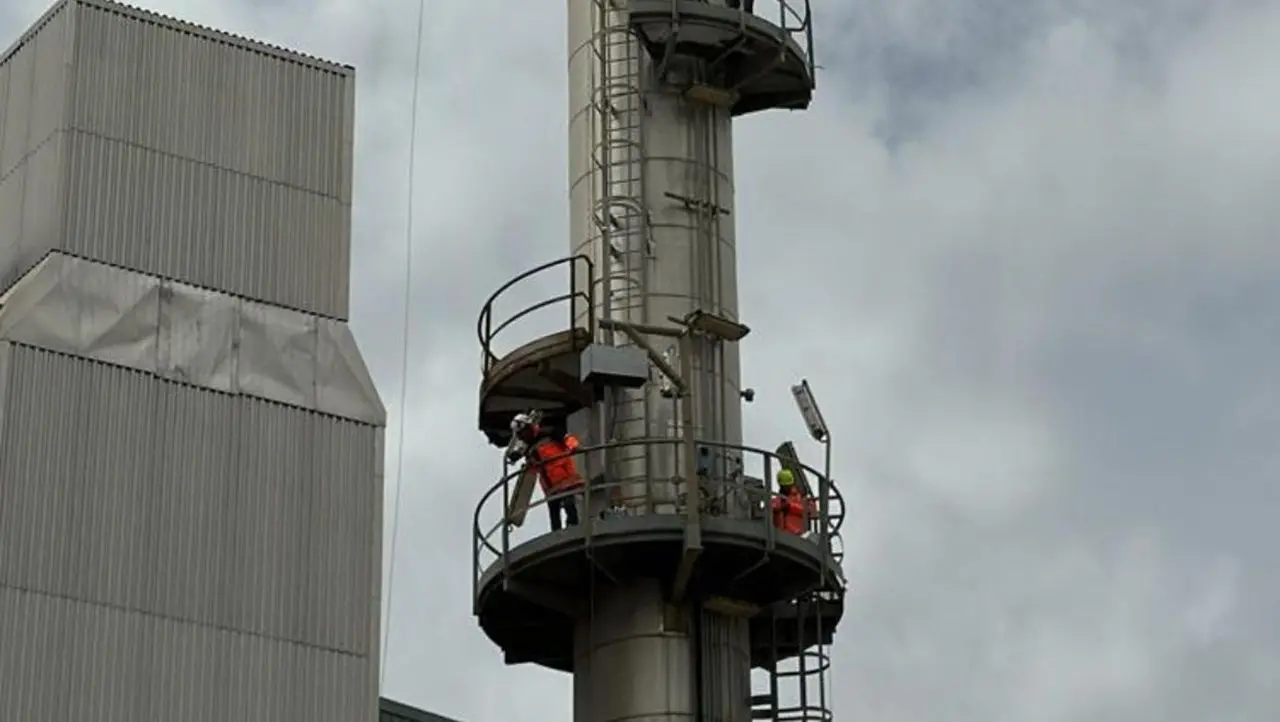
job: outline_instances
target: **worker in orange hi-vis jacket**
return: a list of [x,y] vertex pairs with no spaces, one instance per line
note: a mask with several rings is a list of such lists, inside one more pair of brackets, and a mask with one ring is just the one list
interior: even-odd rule
[[508,460],[513,462],[523,457],[527,467],[536,471],[549,510],[551,530],[558,531],[566,526],[577,526],[580,522],[575,491],[584,484],[573,453],[581,445],[577,437],[560,428],[544,423],[534,414],[519,414],[512,422],[511,427],[515,442],[508,452]]
[[809,521],[816,516],[816,509],[813,500],[806,497],[796,484],[794,475],[791,470],[783,468],[777,472],[776,477],[780,495],[773,498],[771,504],[774,524],[779,530],[798,535],[804,535],[809,529]]

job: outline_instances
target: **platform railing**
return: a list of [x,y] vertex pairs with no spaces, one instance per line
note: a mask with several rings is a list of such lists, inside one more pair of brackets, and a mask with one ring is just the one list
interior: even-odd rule
[[776,661],[777,668],[772,674],[776,705],[773,722],[829,722],[834,718],[827,699],[828,693],[825,683],[831,668],[830,653],[820,644],[808,648],[796,656]]
[[[594,333],[595,325],[595,277],[594,264],[590,257],[582,254],[558,259],[538,266],[512,278],[495,291],[486,301],[477,320],[477,335],[481,348],[481,359],[482,373],[487,374],[502,356],[493,350],[493,342],[501,333],[515,323],[540,310],[562,303],[568,305],[568,330],[580,324],[579,317],[585,312],[587,320],[585,328],[588,333]],[[522,308],[511,315],[501,318],[495,323],[495,304],[508,292],[525,281],[562,266],[567,266],[569,271],[569,291]],[[579,279],[578,270],[585,270],[585,278]],[[513,349],[521,344],[514,344]]]
[[[807,60],[810,77],[813,78],[817,67],[814,58],[814,46],[811,0],[756,0],[751,14],[774,23],[787,35],[791,36],[804,52]],[[762,6],[775,6],[770,8]],[[741,12],[746,13],[745,8]]]
[[[754,13],[758,16],[776,23],[784,32],[793,33],[800,33],[809,29],[811,25],[811,9],[809,0],[803,0],[799,2],[795,0],[756,0]],[[776,5],[776,17],[770,17],[774,14],[759,11],[761,5]]]
[[[677,437],[626,440],[577,449],[555,458],[574,457],[584,479],[593,479],[577,488],[532,500],[526,507],[523,525],[513,525],[512,491],[518,486],[523,469],[509,472],[483,494],[473,516],[473,599],[478,592],[481,578],[495,565],[502,565],[504,580],[509,573],[509,555],[512,549],[547,534],[582,533],[584,546],[590,546],[592,536],[616,518],[654,514],[686,517],[690,509],[688,477],[678,468],[673,476],[654,478],[610,478],[591,474],[591,457],[599,452],[631,447],[671,447],[673,457],[680,459],[679,447],[687,442]],[[782,466],[782,459],[773,452],[753,447],[711,441],[698,442],[698,446],[742,457],[745,472],[749,462],[758,460],[761,476],[754,478],[744,475],[724,474],[716,469],[693,475],[697,480],[698,514],[700,518],[733,518],[748,524],[758,524],[770,551],[780,535],[791,533],[777,529],[773,523],[772,500],[785,496],[769,488],[768,482]],[[805,514],[805,535],[795,535],[819,547],[823,538],[829,539],[825,557],[833,558],[830,540],[839,538],[839,523],[844,517],[844,501],[839,489],[814,468],[799,463],[798,467],[815,485],[814,501],[822,484],[829,485],[828,511],[825,518],[816,502]],[[581,524],[556,533],[549,530],[549,516],[542,522],[528,515],[551,500],[572,497],[576,498]]]

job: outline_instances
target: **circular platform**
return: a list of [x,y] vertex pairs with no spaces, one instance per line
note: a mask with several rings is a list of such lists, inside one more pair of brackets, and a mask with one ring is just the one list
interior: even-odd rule
[[572,328],[528,342],[494,361],[483,378],[480,390],[480,406],[479,427],[491,444],[504,448],[510,441],[510,421],[517,414],[536,408],[553,417],[563,417],[591,404],[590,390],[579,382],[580,353],[591,343],[591,335],[586,329]]
[[[537,409],[552,419],[563,418],[593,402],[592,390],[580,382],[580,355],[591,343],[594,324],[594,263],[585,255],[575,255],[545,263],[512,278],[492,294],[483,306],[477,322],[477,334],[481,349],[482,365],[478,426],[492,445],[504,447],[510,442],[510,423],[516,414]],[[535,277],[545,283],[545,273],[564,272],[568,277],[568,292],[526,306],[508,316],[495,319],[495,307],[512,289]],[[515,324],[547,309],[566,312],[567,320],[564,330],[539,337],[502,354],[494,349],[496,340]]]
[[[571,667],[574,618],[588,611],[579,606],[591,597],[591,584],[609,584],[611,578],[657,578],[669,583],[675,577],[683,552],[684,516],[654,515],[595,521],[588,537],[586,526],[548,533],[511,549],[507,555],[484,571],[477,582],[476,609],[482,629],[506,654],[508,663],[531,662],[566,671]],[[790,600],[816,584],[826,563],[830,576],[839,573],[815,541],[777,532],[771,546],[768,533],[759,522],[711,518],[702,520],[703,550],[689,584],[692,596],[723,596],[764,607]]]
[[[634,515],[583,519],[582,526],[546,533],[529,525],[545,525],[543,512],[527,513],[546,503],[543,498],[525,507],[512,479],[505,479],[487,493],[476,511],[475,612],[487,636],[504,651],[508,663],[533,663],[567,671],[571,666],[574,620],[589,613],[593,589],[619,581],[641,578],[659,579],[671,590],[685,558],[687,516],[679,506],[667,505],[668,514],[633,508]],[[757,487],[746,495],[757,500],[736,508],[733,517],[699,511],[701,550],[688,578],[687,598],[721,597],[761,609],[753,625],[769,624],[753,634],[753,658],[760,665],[791,656],[818,640],[828,640],[844,610],[841,604],[820,607],[822,623],[810,619],[812,610],[788,611],[799,600],[822,587],[842,592],[844,578],[837,556],[817,531],[800,536],[775,529],[769,514],[750,509],[767,510],[772,493]],[[519,507],[520,527],[497,522],[487,531],[481,531],[480,518],[498,519]],[[588,491],[595,499],[605,498],[616,484],[598,481]],[[702,479],[700,483],[748,489],[742,479],[731,481]],[[581,453],[658,440],[582,449]],[[746,453],[771,454],[762,450],[723,445]],[[822,475],[803,466],[816,485]],[[825,521],[816,517],[813,528],[821,529]],[[830,517],[825,520],[829,540],[832,526]],[[673,483],[668,480],[648,482],[656,485]]]
[[786,29],[759,13],[750,13],[700,0],[632,0],[630,15],[632,28],[652,57],[659,61],[676,56],[695,57],[714,65],[723,75],[722,84],[737,94],[731,113],[736,116],[768,109],[805,109],[811,103],[815,82],[811,53],[811,34],[807,8],[803,14],[792,10],[789,6],[761,1],[757,5],[773,5]]
[[844,614],[844,589],[836,589],[809,595],[800,599],[776,604],[751,619],[750,628],[752,666],[767,669],[775,667],[778,662],[793,658],[816,645],[831,645],[835,632]]

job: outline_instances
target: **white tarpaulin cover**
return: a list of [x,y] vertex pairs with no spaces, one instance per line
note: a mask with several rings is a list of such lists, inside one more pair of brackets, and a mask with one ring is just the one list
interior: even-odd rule
[[227,392],[248,395],[376,425],[385,425],[386,413],[347,323],[252,301],[54,252],[0,296],[0,339],[150,372],[167,379]]

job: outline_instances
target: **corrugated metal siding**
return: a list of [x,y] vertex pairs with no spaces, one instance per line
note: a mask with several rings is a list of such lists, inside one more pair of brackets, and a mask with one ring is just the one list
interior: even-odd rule
[[0,719],[15,722],[66,720],[74,722],[354,722],[372,719],[377,698],[362,671],[370,662],[357,657],[206,626],[202,626],[69,599],[0,587],[0,681]]
[[351,197],[344,194],[344,179],[350,172],[343,149],[348,90],[353,81],[352,73],[324,70],[176,28],[168,23],[151,22],[132,13],[80,3],[75,16],[75,60],[72,121],[73,128],[349,202]]
[[380,569],[376,520],[382,493],[376,478],[380,429],[266,402],[167,382],[140,372],[12,344],[9,348],[0,429],[0,623],[9,627],[0,634],[0,719],[135,719],[367,720],[375,704],[376,606]]
[[68,84],[68,57],[71,49],[69,12],[59,5],[45,16],[0,60],[0,289],[6,288],[52,249],[61,243],[64,146],[60,130],[65,126]]
[[67,61],[69,54],[69,14],[64,7],[44,17],[0,63],[0,98],[4,106],[0,111],[0,178],[6,176],[54,133],[65,126],[67,91]]
[[66,223],[61,204],[65,179],[66,135],[59,133],[51,136],[0,182],[0,289],[6,289],[32,268],[54,248],[59,246]]
[[351,207],[335,200],[259,178],[147,149],[77,132],[70,134],[69,155],[70,193],[66,216],[66,249],[78,255],[333,318],[345,316],[349,293],[349,270],[345,253],[337,253],[349,245]]
[[[84,0],[50,17],[44,27],[20,45],[0,68],[0,210],[35,206],[45,218],[68,218],[68,227],[16,240],[14,216],[0,215],[0,289],[27,270],[26,259],[57,247],[87,257],[329,317],[346,319],[349,305],[350,228],[354,126],[354,73],[349,69],[312,60],[111,3]],[[47,194],[31,195],[31,179],[18,171],[34,149],[59,139],[65,147]]]

